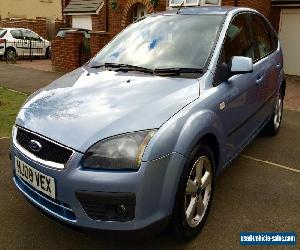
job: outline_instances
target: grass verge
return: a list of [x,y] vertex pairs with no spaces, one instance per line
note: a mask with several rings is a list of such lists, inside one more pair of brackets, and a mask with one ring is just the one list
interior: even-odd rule
[[11,135],[11,130],[13,125],[15,121],[16,116],[21,106],[25,101],[28,97],[27,94],[23,94],[15,92],[0,86],[0,138],[3,137],[7,137]]

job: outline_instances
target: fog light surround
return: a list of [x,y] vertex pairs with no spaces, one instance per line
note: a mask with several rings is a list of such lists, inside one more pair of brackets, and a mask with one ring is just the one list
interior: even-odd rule
[[135,194],[131,193],[113,193],[95,192],[81,191],[77,191],[76,194],[77,199],[78,199],[87,215],[93,220],[106,221],[117,221],[124,222],[133,220],[135,216],[135,209],[136,199]]

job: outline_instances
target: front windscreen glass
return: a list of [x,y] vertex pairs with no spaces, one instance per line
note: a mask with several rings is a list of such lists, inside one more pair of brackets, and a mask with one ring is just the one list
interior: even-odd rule
[[203,68],[207,60],[215,42],[217,35],[223,19],[223,15],[162,15],[158,16],[151,16],[131,25],[121,33],[103,49],[90,61],[89,66],[98,66],[107,63],[126,64],[153,69],[162,68]]
[[2,29],[0,29],[0,38],[3,38],[4,36],[7,32],[6,30]]

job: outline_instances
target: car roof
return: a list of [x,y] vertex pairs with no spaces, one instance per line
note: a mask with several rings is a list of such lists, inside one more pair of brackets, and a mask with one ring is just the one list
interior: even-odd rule
[[166,11],[165,12],[157,13],[159,16],[159,14],[166,15],[178,14],[187,15],[226,15],[231,12],[235,12],[234,13],[246,11],[251,12],[257,12],[257,11],[253,9],[240,7],[226,6],[210,6],[206,7],[200,6],[196,6],[194,7],[184,7],[180,8],[179,12],[178,11],[179,8],[170,8]]
[[16,30],[28,30],[30,29],[23,28],[19,27],[21,28],[7,28],[3,27],[3,28],[0,27],[1,30],[9,30],[7,31]]

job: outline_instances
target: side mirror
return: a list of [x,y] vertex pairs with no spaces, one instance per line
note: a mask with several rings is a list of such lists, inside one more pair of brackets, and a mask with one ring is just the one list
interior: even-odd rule
[[253,71],[253,61],[251,58],[239,56],[236,56],[232,57],[228,68],[230,77],[240,74],[252,73]]

